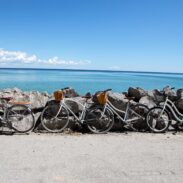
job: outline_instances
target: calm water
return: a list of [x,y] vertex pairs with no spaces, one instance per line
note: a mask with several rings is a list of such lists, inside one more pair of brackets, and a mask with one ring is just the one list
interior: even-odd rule
[[0,89],[7,88],[16,87],[20,88],[24,90],[30,90],[47,91],[51,93],[55,90],[68,86],[75,88],[79,93],[84,94],[89,91],[92,93],[98,90],[103,90],[108,88],[112,88],[116,92],[126,91],[129,86],[135,87],[138,86],[147,89],[153,89],[155,88],[160,89],[166,85],[170,85],[179,88],[183,88],[183,74],[154,73],[138,72],[112,72],[104,71],[106,72],[100,71],[78,71],[56,70],[38,70],[16,69],[0,69]]

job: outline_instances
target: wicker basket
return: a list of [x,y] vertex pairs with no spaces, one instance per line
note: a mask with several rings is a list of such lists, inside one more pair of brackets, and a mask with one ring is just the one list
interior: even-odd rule
[[54,97],[56,101],[60,101],[63,100],[64,96],[64,92],[61,90],[56,91],[54,93]]
[[98,103],[102,105],[106,104],[108,99],[107,94],[102,92],[103,93],[99,93],[97,96]]

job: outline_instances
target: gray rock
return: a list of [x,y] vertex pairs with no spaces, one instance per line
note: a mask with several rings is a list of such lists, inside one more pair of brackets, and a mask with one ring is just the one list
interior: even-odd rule
[[176,107],[180,110],[183,110],[183,99],[179,99],[179,100],[175,102]]
[[164,97],[163,93],[162,93],[158,90],[156,89],[150,92],[148,92],[148,96],[158,105],[160,103],[165,101],[165,95]]
[[66,97],[65,101],[66,105],[75,113],[77,113],[81,111],[82,111],[83,107],[82,108],[82,104],[83,106],[86,101],[87,100],[81,97],[76,97],[72,98],[68,99],[70,98],[67,99]]
[[74,90],[76,89],[70,88],[68,89],[66,89],[65,92],[65,97],[68,98],[78,97],[80,95]]
[[128,96],[131,97],[135,97],[135,101],[139,101],[141,97],[148,95],[147,94],[147,93],[144,89],[137,87],[138,88],[129,87],[128,92]]
[[[12,99],[13,101],[22,102],[31,102],[31,106],[29,107],[34,108],[44,107],[50,97],[49,95],[45,93],[41,93],[37,91],[26,92],[21,90],[17,88],[12,88],[14,89],[8,89],[0,90],[0,97],[10,97],[14,98]],[[0,103],[2,103],[5,101],[0,100]]]
[[[65,98],[65,102],[68,107],[75,113],[77,113],[81,111],[82,111],[83,107],[82,108],[82,104],[83,106],[86,101],[86,99],[81,97],[74,97],[72,98]],[[60,104],[60,103],[54,100],[49,100],[51,101],[48,101],[47,105],[49,105],[56,106],[55,110],[58,110],[58,108]]]
[[28,99],[32,104],[32,108],[37,108],[45,106],[50,97],[45,95],[46,94],[35,91],[32,91],[34,92],[30,92],[28,95]]
[[170,100],[175,101],[177,100],[177,95],[175,91],[169,86],[167,86],[163,88],[163,90],[166,96],[167,95],[168,96]]
[[145,105],[149,108],[155,107],[156,105],[156,104],[152,97],[148,96],[145,96],[141,98],[139,102],[140,104],[144,104]]
[[125,99],[125,95],[123,94],[117,93],[109,92],[108,97],[110,102],[117,108],[121,110],[125,110],[128,100],[129,99]]
[[172,96],[176,96],[176,92],[173,90],[172,90],[171,86],[167,86],[163,88],[164,93],[167,95]]
[[177,95],[178,99],[183,99],[183,89],[182,88],[177,90]]

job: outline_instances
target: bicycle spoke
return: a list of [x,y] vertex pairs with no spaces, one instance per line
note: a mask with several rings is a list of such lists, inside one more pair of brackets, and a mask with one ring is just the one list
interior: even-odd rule
[[[61,109],[57,108],[57,109],[52,106],[47,106],[43,111],[41,114],[41,121],[42,125],[47,131],[52,132],[60,132],[64,130],[67,126],[69,122],[69,114],[65,107],[61,106],[63,107]],[[60,111],[59,113],[58,115],[58,111]]]
[[155,121],[154,119],[152,122],[152,127],[155,128],[157,123],[156,119]]

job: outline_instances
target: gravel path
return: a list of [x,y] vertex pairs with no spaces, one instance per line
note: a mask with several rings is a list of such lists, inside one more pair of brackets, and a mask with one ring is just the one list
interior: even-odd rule
[[78,133],[68,135],[58,134],[33,134],[29,135],[14,135],[12,136],[0,135],[0,144],[1,148],[0,153],[0,183],[55,183],[59,182],[68,183],[120,183],[124,182],[145,183],[163,183],[182,182],[183,178],[183,133],[179,133],[173,136],[171,133],[163,134],[153,134],[131,133],[127,134],[117,133],[111,133],[103,135],[81,134],[76,134]]

